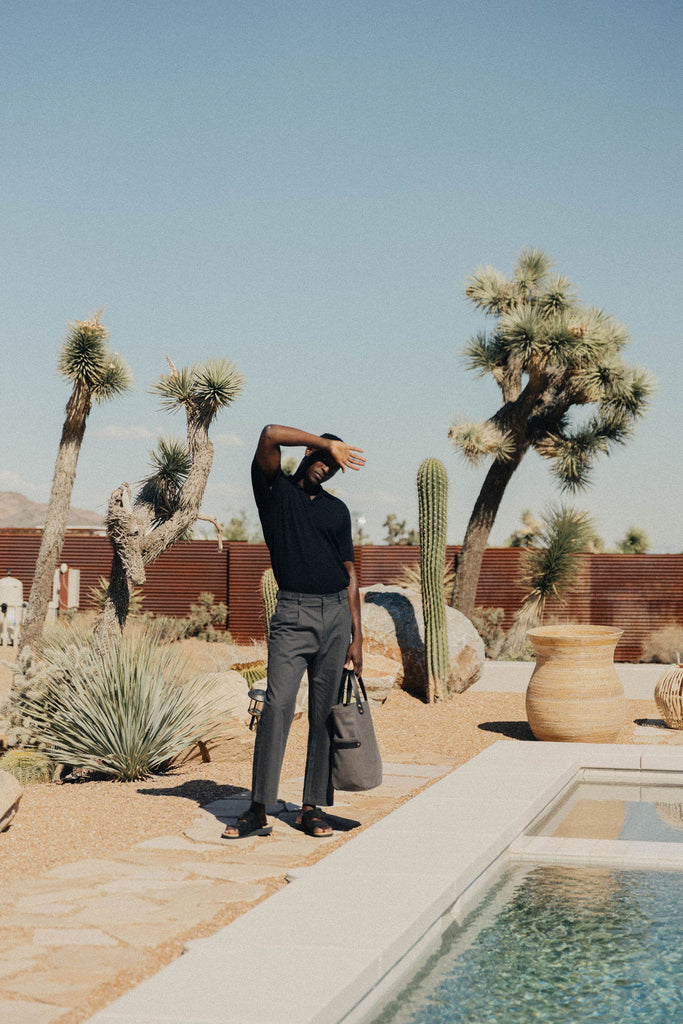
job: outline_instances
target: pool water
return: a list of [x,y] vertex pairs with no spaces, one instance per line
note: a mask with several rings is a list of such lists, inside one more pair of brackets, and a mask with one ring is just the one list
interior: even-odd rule
[[373,1018],[372,1024],[580,1024],[597,1021],[607,1024],[671,1024],[683,1022],[683,877],[677,872],[603,869],[591,867],[569,868],[556,865],[509,869],[463,925],[452,925],[444,935],[441,946],[397,997]]
[[528,834],[554,837],[683,843],[683,786],[666,784],[618,783],[607,783],[596,781],[579,781],[555,808],[530,830]]

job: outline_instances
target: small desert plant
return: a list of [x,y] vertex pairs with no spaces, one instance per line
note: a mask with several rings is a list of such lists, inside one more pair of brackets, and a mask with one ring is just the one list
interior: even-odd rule
[[484,643],[486,657],[491,658],[495,657],[504,638],[504,632],[502,628],[502,623],[504,619],[504,609],[499,607],[490,607],[478,606],[474,609],[471,621]]
[[667,664],[678,664],[683,656],[683,626],[673,623],[654,631],[644,638],[642,646],[641,662],[647,662]]
[[[103,576],[99,576],[97,587],[92,587],[89,592],[90,598],[97,609],[101,612],[104,608],[107,599],[109,587],[109,581]],[[143,597],[141,588],[133,587],[130,592],[129,605],[128,614],[132,616],[140,615],[142,610]]]
[[267,662],[261,660],[254,662],[247,662],[235,663],[231,665],[231,670],[235,671],[242,675],[250,687],[266,678],[267,674]]
[[170,646],[124,638],[120,644],[99,649],[94,637],[73,637],[69,643],[62,638],[46,643],[41,652],[48,682],[39,699],[23,700],[23,713],[31,719],[33,731],[48,748],[53,759],[59,763],[82,768],[123,781],[141,779],[167,768],[173,759],[198,740],[206,742],[217,735],[220,707],[212,695],[213,684],[207,679],[188,680],[186,665]]
[[187,631],[185,635],[189,637],[196,637],[211,642],[218,642],[226,639],[226,634],[221,632],[214,628],[216,625],[225,623],[228,611],[227,606],[223,603],[216,603],[213,593],[208,592],[201,592],[198,597],[197,602],[190,605],[190,613]]
[[15,749],[9,751],[0,757],[0,770],[10,773],[23,785],[39,782],[50,782],[54,776],[55,764],[45,753],[34,749]]
[[595,531],[592,521],[584,512],[563,506],[549,508],[543,516],[541,529],[538,533],[538,548],[528,548],[522,561],[518,585],[527,592],[523,604],[515,615],[513,622],[500,647],[498,654],[503,660],[518,660],[520,654],[524,659],[524,648],[527,630],[542,622],[546,603],[550,597],[563,601],[579,581],[584,568],[582,555]]

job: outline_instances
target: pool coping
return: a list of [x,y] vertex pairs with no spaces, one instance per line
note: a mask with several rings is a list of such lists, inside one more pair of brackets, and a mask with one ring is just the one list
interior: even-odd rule
[[603,769],[617,777],[622,770],[647,772],[653,782],[660,773],[683,772],[683,749],[636,745],[531,743],[500,740],[432,785],[314,865],[297,873],[296,880],[214,935],[188,943],[184,955],[89,1019],[89,1024],[272,1024],[360,1024],[450,923],[466,913],[503,861],[547,860],[683,868],[683,844],[560,839],[523,836],[526,827],[585,769]]

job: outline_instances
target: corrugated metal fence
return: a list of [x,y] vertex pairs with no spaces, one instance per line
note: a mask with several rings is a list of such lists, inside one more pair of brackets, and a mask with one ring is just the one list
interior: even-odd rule
[[[582,580],[565,605],[550,600],[547,605],[545,621],[568,621],[614,625],[625,631],[615,654],[621,661],[638,661],[643,639],[655,629],[673,623],[683,625],[683,555],[625,555],[603,554],[586,556]],[[184,617],[201,591],[207,591],[229,606],[228,626],[234,638],[240,642],[266,635],[260,591],[261,573],[270,565],[266,545],[229,542],[220,553],[215,541],[201,540],[180,543],[147,568],[148,581],[143,589],[143,608],[160,614]],[[478,605],[504,608],[506,629],[524,596],[516,583],[523,551],[513,548],[489,548],[485,554],[477,594]],[[75,533],[68,533],[60,560],[81,570],[81,608],[93,607],[90,592],[102,576],[108,577],[112,551],[106,537]],[[361,586],[396,581],[404,566],[419,564],[418,547],[385,545],[356,547],[356,569]],[[0,573],[7,571],[22,580],[27,598],[40,542],[39,531],[0,531]],[[455,567],[459,546],[448,546],[447,561]]]

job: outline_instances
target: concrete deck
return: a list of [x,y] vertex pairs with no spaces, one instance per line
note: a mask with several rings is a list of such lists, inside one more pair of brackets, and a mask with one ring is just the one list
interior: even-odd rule
[[544,859],[591,862],[596,856],[602,864],[683,867],[683,844],[629,843],[595,840],[556,840],[522,835],[534,818],[565,789],[582,769],[646,771],[652,779],[683,771],[683,750],[638,745],[528,744],[500,741],[423,791],[364,832],[297,876],[295,881],[210,938],[192,942],[183,956],[91,1019],[92,1024],[284,1024],[360,1024],[414,964],[415,959],[438,940],[444,928],[468,908],[499,867],[511,857],[523,859],[539,851]]

